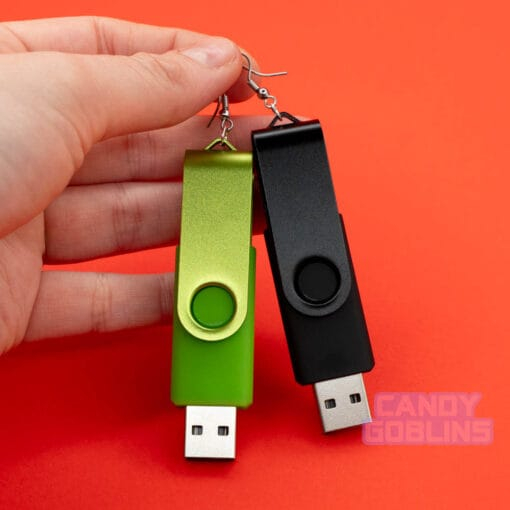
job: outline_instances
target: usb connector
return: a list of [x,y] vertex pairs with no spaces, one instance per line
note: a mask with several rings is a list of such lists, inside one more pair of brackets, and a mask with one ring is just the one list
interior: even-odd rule
[[321,416],[324,432],[329,432],[370,422],[371,420],[370,409],[367,400],[362,373],[319,382],[314,385],[315,392]]
[[235,455],[236,433],[236,407],[228,406],[186,406],[185,458],[201,458],[234,459]]

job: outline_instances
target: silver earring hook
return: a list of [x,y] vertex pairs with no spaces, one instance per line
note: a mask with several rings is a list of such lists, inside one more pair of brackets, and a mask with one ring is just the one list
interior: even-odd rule
[[214,147],[219,144],[232,150],[236,150],[229,141],[228,137],[234,126],[234,123],[230,115],[229,102],[227,94],[223,94],[218,97],[216,108],[207,126],[209,128],[217,114],[220,116],[221,122],[221,133],[219,138],[217,138],[206,147],[206,151]]
[[243,67],[247,72],[247,83],[250,88],[255,91],[258,97],[264,101],[264,106],[269,109],[271,109],[278,119],[282,120],[282,115],[277,108],[277,98],[273,95],[270,94],[267,88],[261,87],[254,81],[252,76],[254,75],[262,77],[272,77],[286,75],[286,71],[271,73],[265,73],[254,70],[252,62],[248,55],[241,51],[241,55],[247,60],[248,65],[243,65]]

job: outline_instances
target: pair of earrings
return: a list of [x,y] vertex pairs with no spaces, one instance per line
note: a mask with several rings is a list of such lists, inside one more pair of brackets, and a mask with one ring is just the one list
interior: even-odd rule
[[[255,250],[251,245],[253,168],[259,183],[267,220],[265,238],[295,377],[299,384],[314,384],[324,430],[328,432],[370,421],[370,412],[361,374],[372,369],[374,362],[342,218],[338,213],[322,130],[319,121],[303,121],[277,108],[277,99],[254,81],[253,75],[272,76],[286,73],[260,73],[254,70],[248,56],[243,55],[247,62],[247,83],[275,116],[267,128],[252,132],[253,153],[237,151],[227,138],[233,127],[226,95],[219,97],[218,106],[222,134],[201,151],[187,151],[184,165],[181,240],[177,249],[173,341],[171,398],[175,405],[186,406],[185,452],[187,458],[235,458],[236,410],[251,405],[253,390],[254,305],[255,285]],[[284,117],[289,123],[279,123]]]

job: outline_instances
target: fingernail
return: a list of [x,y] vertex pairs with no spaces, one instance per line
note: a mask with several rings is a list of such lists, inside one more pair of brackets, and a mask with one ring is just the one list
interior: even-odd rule
[[235,45],[227,39],[221,38],[211,38],[208,44],[188,48],[179,52],[202,65],[210,67],[219,67],[233,60],[235,56]]

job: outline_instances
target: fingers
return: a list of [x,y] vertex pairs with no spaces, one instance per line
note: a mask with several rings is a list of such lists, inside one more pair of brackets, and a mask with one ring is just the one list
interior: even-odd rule
[[102,54],[131,55],[138,52],[159,53],[167,52],[179,44],[192,45],[200,35],[193,32],[172,28],[158,27],[114,19],[89,16],[91,17],[72,17],[9,22],[0,23],[0,40],[3,48],[11,52],[20,51],[54,51],[85,54]]
[[[214,127],[206,128],[207,117],[195,117],[174,128],[115,138],[96,145],[86,159],[83,166],[73,179],[72,183],[89,185],[68,187],[45,211],[46,250],[44,262],[55,263],[89,259],[113,254],[150,248],[161,245],[175,244],[179,238],[182,185],[176,182],[123,182],[129,180],[147,180],[177,179],[182,175],[182,171],[185,148],[202,148],[212,139]],[[269,117],[240,117],[234,119],[235,123],[232,140],[239,150],[249,150],[251,145],[251,130],[267,126]],[[254,233],[260,233],[264,227],[263,211],[257,193],[254,198]],[[98,185],[103,182],[111,183]]]
[[166,244],[175,244],[179,236],[182,187],[181,183],[120,183],[98,185],[69,187],[50,206],[45,212],[46,247],[45,262],[50,263],[84,260],[112,254],[144,249]]
[[[121,183],[71,187],[57,198],[45,212],[45,247],[44,262],[48,264],[81,261],[109,255],[152,248],[160,246],[177,244],[179,238],[182,194],[182,183]],[[263,208],[258,193],[254,194],[254,219],[253,230],[254,234],[261,233],[265,227]]]
[[81,334],[91,332],[101,332],[118,330],[167,322],[171,320],[173,297],[173,274],[157,275],[123,275],[107,273],[96,273],[48,271],[43,273],[40,288],[26,334],[25,339],[30,340]]
[[[185,152],[186,149],[202,149],[218,134],[218,120],[214,122],[211,127],[207,129],[208,117],[196,116],[174,127],[150,132],[138,133],[110,139],[95,145],[87,155],[80,170],[73,176],[71,184],[80,184],[148,180],[176,179],[181,177]],[[268,127],[271,117],[264,116],[254,117],[233,117],[234,128],[230,135],[231,140],[238,150],[251,151],[251,131]]]
[[[129,56],[139,52],[162,54],[177,48],[191,47],[199,44],[203,36],[197,33],[180,29],[139,24],[111,18],[89,16],[85,17],[58,18],[0,23],[0,53],[8,53],[32,51],[52,51],[82,54],[124,55]],[[232,101],[242,101],[254,94],[245,83],[245,79],[240,79],[229,91]]]
[[228,40],[203,36],[194,46],[182,48],[160,55],[141,53],[130,57],[73,55],[54,53],[32,53],[0,56],[0,107],[2,114],[0,121],[0,201],[5,219],[0,226],[0,236],[10,232],[42,211],[56,195],[64,189],[75,170],[80,167],[84,156],[94,143],[102,139],[133,132],[152,130],[176,124],[193,115],[230,87],[241,73],[241,58],[238,49]]

